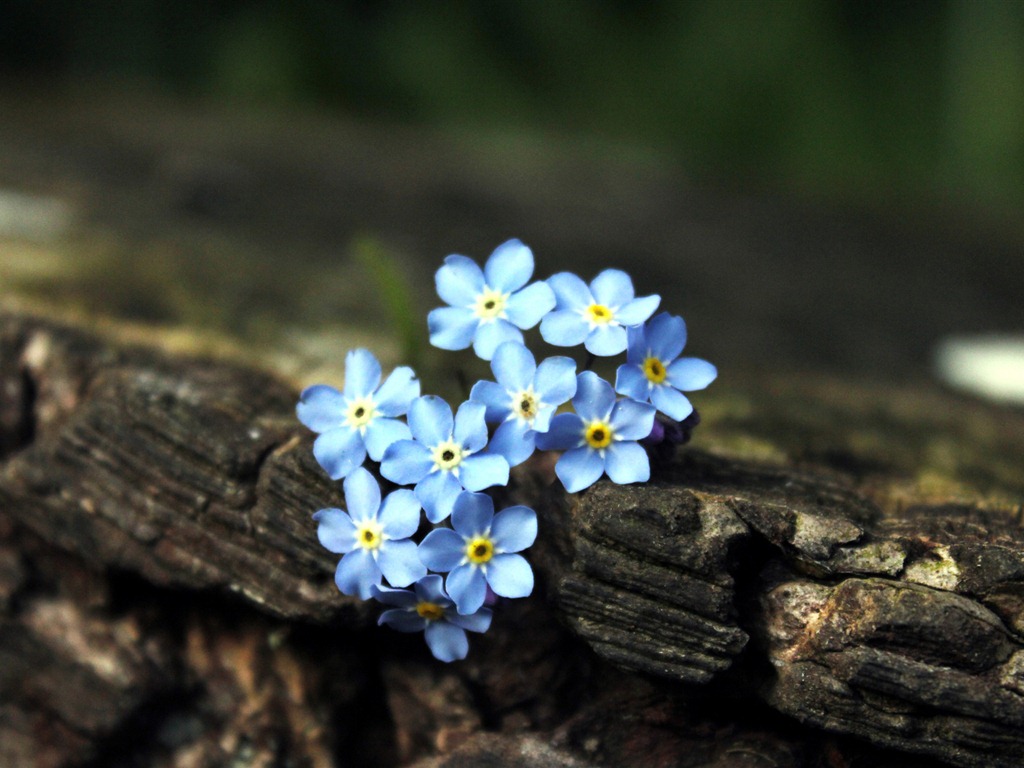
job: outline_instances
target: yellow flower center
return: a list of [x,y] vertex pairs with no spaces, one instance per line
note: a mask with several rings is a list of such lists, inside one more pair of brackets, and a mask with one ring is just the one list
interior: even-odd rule
[[642,367],[644,374],[649,381],[655,384],[660,384],[666,379],[667,371],[661,360],[656,357],[651,356],[645,360]]
[[494,554],[494,546],[490,539],[482,536],[478,536],[468,540],[465,551],[468,561],[476,565],[480,565],[485,564],[491,560]]
[[460,445],[450,440],[439,444],[432,449],[435,469],[451,471],[457,468],[464,456],[463,451]]
[[474,308],[474,312],[482,321],[487,322],[492,321],[497,318],[505,318],[505,309],[509,294],[486,287],[477,297]]
[[513,412],[519,417],[529,422],[533,421],[540,409],[540,401],[536,394],[533,392],[531,388],[514,394],[512,398]]
[[416,606],[416,610],[419,616],[429,621],[435,621],[441,619],[444,614],[443,608],[434,603],[426,601],[421,601]]
[[585,432],[585,439],[588,445],[592,448],[600,450],[606,448],[612,441],[613,431],[610,425],[601,421],[594,421],[587,425]]
[[614,314],[610,308],[601,304],[593,304],[586,308],[586,315],[589,321],[593,325],[604,325],[610,323],[614,320]]
[[353,429],[358,429],[364,431],[366,426],[371,422],[375,414],[375,408],[371,397],[367,396],[368,397],[358,398],[352,401],[348,405],[346,415],[346,425]]
[[378,549],[384,541],[382,526],[375,520],[367,520],[356,524],[356,545],[364,549],[371,551]]

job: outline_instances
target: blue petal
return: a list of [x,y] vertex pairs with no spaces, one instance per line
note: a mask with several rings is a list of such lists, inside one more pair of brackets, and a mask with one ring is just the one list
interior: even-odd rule
[[350,517],[340,509],[334,508],[320,510],[313,515],[313,519],[318,522],[317,536],[320,542],[325,548],[334,553],[341,554],[347,553],[356,545],[356,529]]
[[647,356],[648,346],[646,332],[646,326],[641,325],[627,327],[627,363],[642,366]]
[[479,325],[479,319],[468,309],[452,307],[444,307],[431,310],[428,316],[428,328],[430,336],[430,342],[433,346],[447,350],[460,350],[468,348],[472,342]]
[[448,663],[466,658],[468,651],[468,640],[464,630],[444,621],[432,621],[427,626],[424,632],[425,641],[434,657],[440,661]]
[[576,371],[576,362],[570,358],[562,356],[555,356],[543,360],[538,366],[534,380],[535,391],[544,403],[551,405],[560,405],[571,399],[577,390]]
[[380,469],[382,476],[399,485],[408,485],[420,482],[427,476],[434,464],[432,455],[424,445],[412,440],[401,440],[388,447],[383,456]]
[[660,296],[655,295],[635,299],[618,309],[615,314],[615,319],[624,326],[640,325],[650,317],[660,304]]
[[488,287],[507,293],[513,292],[524,286],[533,274],[534,266],[534,259],[531,249],[515,238],[500,245],[495,249],[485,264],[484,271]]
[[[556,412],[557,408],[555,405],[544,405],[538,411],[533,420],[532,428],[535,433],[544,433],[549,430],[551,421]],[[532,441],[531,443],[531,451],[532,449]]]
[[414,584],[414,589],[419,600],[430,602],[446,607],[454,605],[443,588],[443,581],[441,576],[434,574],[429,574]]
[[395,417],[403,415],[407,412],[412,401],[420,395],[420,384],[414,371],[405,365],[395,368],[375,394],[374,401],[376,409],[383,415],[387,417]]
[[378,551],[378,565],[384,577],[392,586],[405,587],[426,575],[427,570],[417,554],[417,544],[409,539],[385,541]]
[[680,317],[672,315],[663,311],[648,322],[646,328],[646,336],[649,347],[653,355],[659,358],[663,363],[675,360],[683,350],[687,339],[687,333],[685,321]]
[[366,451],[362,437],[358,432],[347,427],[340,427],[323,433],[314,442],[313,453],[318,462],[332,479],[336,480],[344,477],[355,469],[362,465],[366,458]]
[[546,315],[541,322],[540,331],[542,338],[547,342],[556,346],[575,346],[583,343],[589,333],[589,326],[577,310],[556,310]]
[[575,413],[565,413],[554,416],[546,433],[538,433],[535,438],[537,447],[542,450],[567,450],[580,446],[584,440],[583,432],[584,428],[582,419]]
[[624,484],[647,481],[650,477],[650,466],[648,456],[644,448],[635,442],[624,442],[611,445],[606,451],[605,468],[610,479],[615,483]]
[[455,602],[457,611],[464,615],[476,613],[482,606],[486,595],[487,584],[486,580],[478,567],[469,564],[459,566],[449,573],[446,580],[446,587],[449,595]]
[[455,611],[446,612],[445,619],[452,624],[466,630],[481,633],[485,632],[489,629],[492,619],[492,611],[487,608],[482,608],[473,614],[465,615],[459,614]]
[[372,394],[379,384],[381,377],[381,367],[375,356],[366,349],[355,349],[346,354],[344,394],[347,399],[362,397]]
[[535,541],[537,533],[537,515],[530,507],[520,506],[508,507],[495,515],[491,526],[492,536],[496,549],[500,549],[501,553],[514,553],[530,547]]
[[547,279],[546,283],[551,287],[556,297],[557,309],[562,310],[575,310],[577,315],[583,309],[593,303],[593,299],[590,289],[584,281],[575,274],[567,272],[562,272],[554,275]]
[[451,306],[465,308],[473,305],[477,296],[482,290],[484,286],[484,276],[479,266],[471,259],[467,257],[453,254],[446,257],[444,264],[435,275],[435,283],[437,292],[441,299]]
[[401,440],[409,440],[411,436],[411,431],[405,423],[391,418],[376,417],[367,425],[364,437],[365,448],[371,459],[378,462],[382,460],[384,454],[388,447]]
[[432,447],[451,438],[454,425],[454,421],[450,406],[441,398],[432,394],[415,399],[409,409],[408,422],[414,438],[425,446]]
[[529,424],[521,419],[516,418],[504,422],[498,427],[488,446],[488,452],[503,456],[510,467],[519,465],[531,456],[535,448],[535,441],[534,434]]
[[483,403],[486,407],[485,420],[490,423],[497,423],[503,421],[511,412],[511,401],[510,396],[506,389],[497,383],[489,381],[478,381],[471,389],[470,400]]
[[427,627],[427,622],[424,618],[420,617],[416,611],[403,608],[397,608],[384,611],[378,619],[378,625],[385,624],[397,631],[409,633],[422,631]]
[[405,589],[395,589],[381,586],[377,586],[372,589],[372,596],[378,601],[384,604],[404,608],[409,608],[414,606],[420,601],[415,592]]
[[486,406],[482,403],[471,401],[466,401],[460,405],[454,420],[453,438],[464,450],[476,452],[480,450],[487,444],[488,434],[485,419]]
[[381,494],[379,484],[369,471],[360,467],[348,475],[344,482],[344,490],[347,509],[354,522],[358,522],[369,519],[375,519],[381,502]]
[[[424,565],[431,570],[441,572],[447,572],[458,566],[464,557],[465,543],[463,537],[452,530],[447,528],[436,528],[427,535],[418,547],[418,556]],[[440,582],[435,587],[440,590]],[[423,583],[424,589],[429,586]]]
[[715,366],[704,360],[697,358],[680,358],[672,363],[668,369],[668,379],[672,386],[684,391],[690,391],[703,389],[717,377],[717,370]]
[[506,304],[505,311],[508,320],[514,325],[524,330],[534,327],[549,312],[555,307],[556,303],[555,295],[550,286],[543,282],[536,282],[511,295]]
[[381,572],[376,562],[366,549],[360,548],[348,553],[342,558],[337,567],[335,575],[335,582],[341,592],[347,595],[356,595],[365,600],[372,597],[371,587],[379,584],[381,579]]
[[432,523],[439,523],[450,515],[457,495],[462,492],[463,488],[460,482],[448,471],[437,471],[429,474],[416,485],[415,492],[423,507],[428,520]]
[[401,539],[411,537],[419,529],[421,507],[419,501],[412,490],[406,489],[398,489],[387,496],[381,506],[378,518],[384,532],[392,539]]
[[536,366],[534,357],[524,345],[510,342],[505,342],[497,348],[491,362],[491,368],[498,383],[507,390],[520,391],[525,389],[532,384]]
[[488,564],[486,576],[489,585],[494,593],[502,597],[513,598],[525,597],[531,594],[534,586],[534,577],[531,567],[523,557],[517,554],[503,554],[494,556]]
[[494,515],[494,509],[493,500],[487,494],[466,492],[459,495],[455,502],[451,522],[455,532],[463,538],[484,535],[489,531]]
[[604,462],[597,452],[586,446],[568,451],[561,456],[556,464],[556,474],[568,492],[576,492],[587,488],[599,479],[604,471]]
[[613,410],[610,423],[616,440],[641,440],[651,434],[656,410],[654,406],[629,399],[618,401]]
[[296,408],[296,413],[299,421],[314,432],[321,433],[341,426],[344,422],[346,414],[345,398],[335,388],[325,385],[314,385],[303,390]]
[[577,376],[577,391],[573,399],[573,405],[576,412],[582,419],[588,421],[608,419],[616,400],[614,391],[609,383],[592,371],[584,371]]
[[459,478],[463,487],[470,491],[479,491],[490,487],[507,485],[509,477],[509,463],[503,456],[488,454],[476,454],[463,459],[460,465],[460,474]]
[[688,398],[676,389],[666,386],[655,387],[651,395],[652,402],[657,409],[675,421],[681,421],[692,413],[693,407]]
[[523,340],[522,332],[508,321],[501,319],[497,319],[491,322],[481,324],[478,329],[474,338],[473,345],[474,353],[483,360],[491,360],[498,346],[506,342],[517,342],[521,344]]
[[634,289],[630,276],[623,271],[614,269],[608,269],[601,272],[590,284],[590,291],[597,303],[612,308],[620,308],[634,298]]
[[647,400],[650,396],[651,384],[639,365],[628,363],[620,366],[617,371],[615,387],[616,392],[639,401]]
[[622,327],[617,325],[600,325],[590,331],[585,341],[585,348],[595,355],[605,357],[617,355],[626,350],[627,344],[626,330]]

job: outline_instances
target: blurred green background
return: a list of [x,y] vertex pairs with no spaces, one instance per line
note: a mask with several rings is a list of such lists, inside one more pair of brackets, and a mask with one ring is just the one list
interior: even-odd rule
[[628,151],[669,156],[697,180],[796,189],[811,194],[878,201],[909,196],[923,201],[962,201],[1011,215],[1024,200],[1024,3],[1016,0],[651,0],[510,0],[503,2],[328,2],[324,0],[126,0],[6,0],[0,4],[0,67],[8,73],[63,79],[100,78],[177,94],[292,108],[299,106],[422,126],[470,128],[586,138]]

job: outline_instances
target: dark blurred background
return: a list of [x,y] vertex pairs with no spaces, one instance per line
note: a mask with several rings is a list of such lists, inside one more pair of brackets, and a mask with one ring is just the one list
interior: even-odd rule
[[[116,229],[135,216],[131,245],[162,237],[213,260],[231,244],[208,248],[180,240],[185,223],[234,227],[228,240],[241,238],[265,284],[209,300],[229,313],[228,329],[251,324],[254,307],[281,301],[273,259],[311,265],[311,280],[324,282],[322,266],[370,238],[422,285],[443,253],[459,250],[482,259],[501,239],[518,235],[537,249],[540,277],[570,266],[590,273],[609,265],[633,269],[640,289],[678,290],[665,307],[691,316],[709,340],[700,351],[758,365],[786,364],[882,374],[926,372],[934,343],[948,333],[1019,330],[1024,276],[1024,3],[1013,0],[746,0],[370,2],[195,0],[4,0],[0,25],[0,56],[8,119],[0,134],[14,154],[75,156],[76,141],[92,152],[59,184],[47,184],[41,165],[0,163],[0,180],[48,193],[97,182],[96,164],[113,176],[94,198],[119,199],[108,211],[84,195],[77,204],[85,219]],[[359,297],[332,300],[318,294],[321,310],[296,309],[298,323],[356,309]],[[96,90],[123,95],[125,125],[95,117]],[[209,274],[184,265],[152,281],[205,285]],[[250,116],[240,123],[196,113],[197,103]],[[160,184],[182,187],[146,210],[139,201]],[[181,310],[155,308],[137,313],[174,321]],[[39,104],[54,92],[70,106],[48,110]],[[255,137],[245,124],[271,124]]]

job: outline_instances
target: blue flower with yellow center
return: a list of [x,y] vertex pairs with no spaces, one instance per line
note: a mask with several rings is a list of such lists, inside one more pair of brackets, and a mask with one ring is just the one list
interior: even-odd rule
[[624,484],[646,481],[650,476],[650,465],[647,453],[637,441],[648,436],[653,428],[655,407],[629,399],[617,400],[611,385],[592,371],[585,371],[577,376],[577,392],[572,401],[576,413],[559,414],[553,418],[548,432],[537,436],[537,446],[543,450],[565,450],[555,465],[556,474],[569,492],[577,492],[590,486],[606,473],[613,482]]
[[430,521],[436,523],[448,517],[459,493],[464,490],[477,491],[494,486],[507,484],[509,476],[509,463],[503,456],[482,452],[488,441],[484,404],[469,401],[462,404],[453,420],[450,406],[440,397],[424,396],[414,400],[407,415],[413,439],[396,441],[385,452],[381,465],[381,475],[399,485],[415,485],[415,491]]
[[556,346],[575,346],[582,343],[588,351],[597,356],[611,356],[623,352],[627,346],[626,327],[640,325],[650,317],[661,301],[657,294],[636,299],[632,282],[628,275],[620,270],[609,269],[602,272],[588,285],[575,274],[565,272],[554,275],[547,280],[554,292],[557,302],[555,310],[547,314],[541,322],[540,331],[545,341]]
[[717,377],[717,371],[714,365],[702,359],[693,357],[679,358],[687,339],[686,325],[681,317],[662,312],[644,326],[628,329],[627,363],[618,368],[615,387],[616,391],[633,399],[652,402],[656,409],[675,421],[681,421],[692,413],[694,407],[682,392],[703,389]]
[[365,462],[367,454],[375,461],[380,461],[387,447],[396,441],[410,438],[409,426],[395,418],[406,414],[411,402],[420,395],[420,386],[412,369],[404,366],[396,368],[381,386],[381,367],[375,356],[366,349],[356,349],[347,353],[345,365],[345,384],[342,392],[326,385],[314,385],[302,391],[296,410],[299,421],[319,435],[314,444],[313,455],[332,479],[341,479]]
[[457,497],[451,516],[452,529],[440,528],[431,531],[419,546],[420,559],[431,571],[448,572],[446,587],[460,614],[473,614],[483,606],[488,586],[498,596],[512,598],[529,596],[534,586],[533,572],[525,558],[517,553],[534,544],[537,532],[537,519],[534,510],[524,506],[512,506],[495,515],[493,500],[485,494],[465,492]]
[[504,456],[512,467],[526,460],[535,450],[535,434],[547,431],[552,417],[557,407],[570,399],[576,391],[576,363],[568,357],[547,358],[537,365],[533,356],[525,346],[516,342],[506,342],[498,347],[490,364],[497,382],[479,381],[472,387],[471,400],[484,403],[486,407],[486,422],[499,424],[490,442],[488,450]]
[[424,632],[425,640],[434,657],[441,661],[450,662],[465,658],[468,652],[467,630],[480,633],[486,632],[491,623],[492,613],[489,608],[481,608],[475,612],[465,615],[458,613],[454,603],[442,587],[442,578],[434,573],[419,580],[411,590],[374,587],[373,596],[380,602],[394,607],[382,613],[378,621],[379,626],[385,624],[401,632]]
[[382,576],[393,586],[406,587],[426,574],[426,569],[418,557],[416,544],[409,538],[417,531],[420,521],[420,504],[411,490],[399,489],[388,495],[382,505],[379,484],[367,470],[360,467],[349,474],[344,481],[344,492],[348,513],[334,507],[316,512],[314,518],[318,523],[318,537],[322,545],[332,552],[344,555],[336,568],[335,582],[342,593],[368,599],[373,586],[380,584]]
[[447,257],[444,264],[436,273],[435,280],[438,295],[450,306],[433,309],[427,317],[431,345],[448,350],[462,350],[472,345],[476,354],[483,359],[490,360],[498,346],[505,341],[523,341],[522,330],[534,327],[555,305],[555,297],[550,287],[544,282],[527,283],[533,274],[534,262],[532,251],[520,241],[512,239],[502,244],[490,256],[483,270],[470,258],[454,254]]

